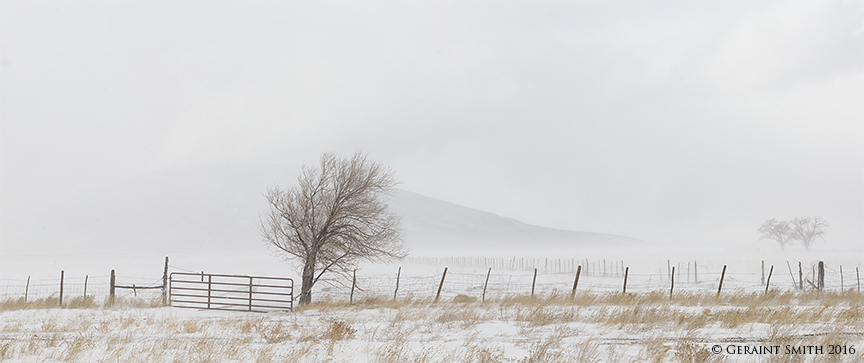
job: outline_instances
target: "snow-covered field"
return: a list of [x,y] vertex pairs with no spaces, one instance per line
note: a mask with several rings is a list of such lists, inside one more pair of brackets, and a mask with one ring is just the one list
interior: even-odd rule
[[[748,247],[695,247],[650,245],[643,248],[602,248],[460,249],[415,255],[388,265],[359,265],[354,305],[347,304],[351,283],[316,286],[313,306],[290,313],[258,314],[187,310],[167,307],[149,307],[150,298],[160,299],[158,291],[137,292],[146,304],[127,304],[135,299],[131,290],[117,291],[125,304],[104,308],[109,272],[116,268],[118,284],[159,285],[165,256],[170,256],[169,271],[295,277],[299,268],[255,244],[246,249],[208,253],[167,252],[95,254],[64,254],[43,250],[0,257],[0,301],[7,300],[0,312],[0,360],[14,362],[70,361],[75,362],[489,362],[698,362],[703,361],[758,362],[864,361],[864,295],[857,292],[856,268],[864,270],[860,247],[834,250],[820,246],[808,252],[802,248],[783,251],[769,243]],[[802,292],[794,289],[801,261],[804,278],[813,281],[813,265],[824,260],[826,290],[821,296],[808,288]],[[14,305],[22,296],[29,276],[29,301],[43,299],[43,308],[18,309]],[[568,301],[574,278],[573,262],[583,266],[575,302]],[[65,274],[66,308],[56,308],[61,269]],[[765,296],[761,267],[763,260],[767,271],[774,266],[769,293]],[[439,303],[432,303],[445,266],[449,268]],[[669,299],[669,268],[676,267],[674,296]],[[488,267],[492,267],[486,302],[480,301]],[[622,267],[629,267],[628,294],[623,295]],[[715,297],[723,266],[728,266],[720,298]],[[402,267],[396,304],[392,302],[398,268]],[[530,298],[534,267],[538,269],[535,298]],[[82,298],[85,278],[88,282],[88,296],[94,296],[92,303]]]
[[[58,256],[55,264],[43,258],[17,259],[3,269],[12,272],[0,287],[5,302],[0,311],[0,360],[14,362],[70,361],[75,362],[254,362],[258,361],[339,362],[693,362],[706,361],[749,362],[864,361],[864,295],[857,292],[855,268],[861,266],[858,253],[788,251],[784,254],[749,250],[697,253],[650,251],[580,251],[564,254],[584,266],[575,300],[568,299],[575,274],[566,267],[547,268],[546,258],[522,253],[518,269],[500,266],[502,259],[513,263],[514,257],[495,256],[499,261],[444,257],[412,258],[395,264],[360,266],[354,305],[347,304],[351,284],[318,285],[313,306],[290,313],[255,314],[189,310],[160,306],[159,290],[138,291],[138,301],[130,290],[117,290],[122,303],[111,307],[102,306],[107,294],[107,272],[116,267],[119,284],[159,284],[164,256]],[[206,255],[172,254],[169,271],[198,271],[294,277],[294,267],[266,253]],[[798,277],[797,262],[802,260],[804,279],[812,279],[812,266],[819,260],[826,261],[826,291],[821,295],[810,289],[794,291],[793,276]],[[57,308],[59,274],[52,269],[65,269],[65,308]],[[765,295],[760,268],[774,266],[770,292]],[[22,286],[28,276],[33,276],[29,292],[30,307],[21,310]],[[433,302],[444,265],[449,267],[439,303]],[[676,266],[676,284],[672,300],[669,296],[669,266]],[[627,295],[622,294],[621,266],[630,267]],[[485,302],[480,301],[489,264],[494,265]],[[729,266],[720,298],[716,294],[723,264]],[[397,302],[392,302],[397,270],[402,267]],[[530,297],[534,265],[538,268],[535,297]],[[89,277],[88,297],[83,299],[83,276]],[[606,274],[599,266],[608,255],[621,258],[607,258]],[[698,263],[698,276],[686,266]],[[795,273],[789,274],[788,260]]]
[[400,299],[394,302],[391,296],[367,296],[350,305],[343,300],[319,302],[294,312],[265,314],[207,311],[134,305],[131,298],[111,307],[78,299],[78,304],[89,308],[49,308],[17,310],[8,300],[0,313],[0,360],[14,362],[285,362],[649,362],[702,362],[707,361],[752,362],[772,361],[781,362],[864,361],[864,299],[860,293],[774,291],[769,293],[714,294],[682,292],[670,300],[666,291],[629,294],[580,292],[571,300],[569,294],[516,295],[482,301],[462,294],[435,303],[430,299]]

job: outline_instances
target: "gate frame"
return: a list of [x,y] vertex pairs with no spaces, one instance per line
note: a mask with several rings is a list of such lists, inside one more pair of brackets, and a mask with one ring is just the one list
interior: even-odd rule
[[[247,312],[260,312],[264,313],[276,311],[293,311],[293,292],[294,284],[292,278],[261,276],[197,273],[172,272],[169,277],[169,298],[170,306],[180,308],[202,309]],[[248,279],[248,283],[224,282],[213,282],[213,277],[219,277],[237,279]],[[253,284],[257,280],[283,281],[288,283],[283,285],[273,284]],[[287,289],[287,293],[267,291],[254,291],[254,287],[260,287],[272,289]],[[233,286],[248,287],[248,291],[218,289],[223,286]],[[203,288],[175,286],[175,283],[185,284],[207,285]],[[213,292],[228,293],[236,296],[213,296]],[[207,296],[189,294],[190,291],[206,292]],[[182,276],[195,277],[195,280],[183,279]],[[287,297],[287,300],[278,300],[279,296]],[[273,306],[280,303],[288,306]],[[245,303],[235,303],[235,301],[245,301]],[[265,295],[257,298],[253,295]],[[181,278],[175,279],[175,275]],[[216,304],[220,307],[212,307]],[[176,300],[175,296],[181,298]]]

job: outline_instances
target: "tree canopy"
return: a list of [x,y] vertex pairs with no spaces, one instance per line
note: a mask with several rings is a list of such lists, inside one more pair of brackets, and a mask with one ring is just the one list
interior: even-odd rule
[[797,217],[789,221],[779,221],[775,219],[770,219],[764,222],[757,231],[761,235],[759,239],[768,239],[777,241],[780,245],[782,250],[793,240],[799,241],[804,245],[806,250],[817,240],[824,237],[829,226],[827,222],[817,216],[811,217]]
[[269,212],[261,224],[262,239],[285,254],[299,259],[303,264],[301,294],[299,300],[300,305],[310,303],[312,288],[326,272],[348,274],[360,260],[379,261],[402,258],[406,255],[401,236],[401,218],[389,211],[385,196],[392,191],[397,183],[392,171],[382,164],[368,160],[366,155],[358,152],[350,157],[341,157],[333,153],[322,154],[318,167],[302,166],[296,186],[286,189],[276,186],[269,188],[265,195],[269,205]]

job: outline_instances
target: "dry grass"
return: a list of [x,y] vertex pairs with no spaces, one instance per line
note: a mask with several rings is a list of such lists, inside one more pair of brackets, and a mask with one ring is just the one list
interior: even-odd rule
[[685,363],[695,363],[712,362],[720,360],[723,356],[712,354],[707,347],[689,340],[685,340],[675,344],[673,356],[676,362]]
[[97,300],[94,296],[81,296],[64,299],[61,307],[59,297],[50,297],[26,300],[23,298],[8,299],[0,302],[0,312],[5,311],[9,311],[35,309],[51,309],[55,308],[72,309],[91,309],[114,308],[154,308],[163,306],[161,296],[157,296],[150,298],[141,298],[107,297],[101,300]]
[[349,325],[343,321],[331,321],[327,329],[324,334],[324,338],[333,341],[337,341],[349,339],[354,339],[357,330],[353,328]]
[[[266,322],[258,319],[251,329],[253,329],[257,332],[266,343],[271,344],[279,343],[290,340],[292,335],[293,327],[281,320],[271,321]],[[240,327],[239,333],[244,334],[244,332],[248,333],[250,330],[249,326],[245,324]]]
[[[0,303],[0,313],[23,318],[33,313],[40,317],[36,322],[0,316],[0,360],[140,362],[156,361],[193,362],[251,361],[274,362],[290,359],[301,362],[340,361],[359,353],[362,361],[395,362],[717,362],[729,357],[709,353],[710,342],[720,330],[729,337],[750,336],[772,344],[823,345],[861,342],[864,329],[863,295],[849,292],[800,293],[772,291],[768,293],[712,294],[677,292],[671,300],[666,292],[632,294],[579,292],[571,299],[570,294],[520,295],[505,296],[481,302],[465,294],[437,304],[428,299],[361,298],[352,305],[344,301],[325,299],[300,308],[291,314],[239,314],[235,316],[179,318],[159,315],[171,310],[126,309],[161,306],[161,299],[120,299],[97,301],[92,298],[69,299],[60,309],[58,299],[8,300]],[[862,361],[863,352],[845,357],[766,357],[771,361]],[[484,324],[513,327],[508,334],[485,328]],[[625,345],[612,338],[621,335],[637,337]],[[23,315],[15,310],[38,310]],[[104,311],[97,314],[84,309]]]
[[27,301],[23,298],[9,299],[0,302],[0,311],[7,311],[27,309],[46,309],[59,307],[59,298],[53,297],[34,299]]
[[463,305],[459,304],[450,306],[446,309],[435,310],[433,321],[446,327],[451,328],[457,326],[462,329],[467,329],[490,319],[487,309],[483,309],[476,305]]

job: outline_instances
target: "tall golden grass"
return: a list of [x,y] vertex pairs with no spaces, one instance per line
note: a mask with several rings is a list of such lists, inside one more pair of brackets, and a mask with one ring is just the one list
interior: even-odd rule
[[[382,362],[622,362],[715,362],[727,358],[707,351],[718,330],[736,336],[748,336],[760,343],[825,345],[861,341],[864,329],[863,294],[852,292],[788,292],[708,294],[681,291],[670,299],[667,291],[631,294],[579,292],[571,299],[569,294],[511,295],[482,301],[465,295],[437,302],[431,299],[379,297],[361,298],[354,305],[341,300],[320,300],[289,313],[263,314],[240,313],[205,317],[174,317],[169,310],[150,309],[161,306],[161,299],[69,299],[61,308],[57,299],[47,298],[24,302],[22,298],[0,302],[0,360],[93,362],[141,362],[160,361],[185,362],[275,362],[289,360],[303,362],[340,361],[356,355],[361,361]],[[499,337],[489,335],[483,324],[512,326],[516,330]],[[840,361],[862,361],[863,351]],[[811,357],[804,361],[828,361],[826,357]],[[631,337],[626,343],[614,339],[620,335]],[[69,313],[53,314],[57,309],[65,309]],[[29,315],[39,316],[34,320],[26,320]]]

